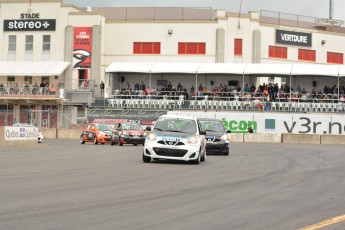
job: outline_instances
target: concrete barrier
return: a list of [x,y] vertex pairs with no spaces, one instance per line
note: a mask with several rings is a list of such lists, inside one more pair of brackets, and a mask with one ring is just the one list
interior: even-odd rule
[[246,142],[250,142],[267,143],[281,143],[281,134],[267,134],[249,133],[245,133],[247,134],[243,134],[244,138],[243,141]]
[[230,133],[229,132],[228,137],[230,141],[230,143],[233,142],[243,142],[243,134],[241,133]]
[[80,138],[82,131],[81,129],[58,129],[57,134],[57,138],[60,139],[80,139]]
[[57,137],[57,129],[53,128],[39,128],[39,129],[42,133],[44,138],[47,139],[56,139]]
[[320,135],[316,134],[282,134],[282,143],[292,143],[309,144],[319,144],[321,143],[320,138],[321,140]]
[[321,135],[321,144],[345,144],[345,136],[343,135]]

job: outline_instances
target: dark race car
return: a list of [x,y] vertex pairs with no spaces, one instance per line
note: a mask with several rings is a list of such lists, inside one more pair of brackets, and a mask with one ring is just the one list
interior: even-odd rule
[[115,126],[113,131],[112,132],[111,145],[115,145],[116,144],[120,146],[124,144],[134,144],[135,146],[138,144],[144,144],[146,137],[146,133],[138,123],[132,122],[126,122],[124,123],[120,123],[116,125]]
[[198,121],[201,128],[201,130],[206,131],[206,133],[205,138],[207,142],[206,145],[206,149],[207,153],[213,153],[217,154],[218,153],[224,155],[229,155],[230,149],[230,142],[229,138],[227,134],[232,132],[229,130],[225,130],[223,123],[218,119],[203,118],[199,118]]

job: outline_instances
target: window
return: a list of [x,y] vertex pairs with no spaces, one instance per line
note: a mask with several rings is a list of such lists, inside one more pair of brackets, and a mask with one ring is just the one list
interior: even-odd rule
[[50,52],[50,42],[51,40],[50,35],[43,35],[43,52]]
[[242,46],[242,39],[235,39],[234,42],[234,56],[242,56],[243,49]]
[[178,45],[178,54],[206,54],[206,43],[201,43],[183,42],[179,42]]
[[272,58],[276,58],[287,59],[287,47],[270,46],[269,47],[269,57]]
[[327,63],[342,64],[344,63],[343,58],[343,53],[337,53],[331,52],[327,52]]
[[32,54],[33,50],[33,35],[27,35],[26,38],[25,49],[26,53],[30,53],[31,52]]
[[8,61],[15,61],[16,57],[16,35],[9,35],[9,39],[8,52]]
[[134,42],[133,45],[133,53],[136,54],[160,54],[160,42]]
[[33,35],[26,35],[25,46],[25,58],[24,56],[25,61],[32,61],[33,59]]
[[50,61],[50,57],[51,41],[51,36],[49,35],[43,35],[43,42],[42,59],[44,61]]
[[298,52],[298,60],[308,61],[312,61],[315,62],[316,60],[316,52],[315,50],[311,50],[299,49]]

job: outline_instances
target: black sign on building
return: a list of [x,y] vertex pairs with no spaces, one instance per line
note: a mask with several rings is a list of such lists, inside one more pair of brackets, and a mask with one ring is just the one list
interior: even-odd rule
[[33,20],[4,20],[4,31],[55,31],[56,29],[56,19],[35,19],[37,20],[31,19]]
[[290,45],[308,47],[312,47],[312,35],[311,33],[307,33],[288,31],[276,29],[276,43],[279,44]]

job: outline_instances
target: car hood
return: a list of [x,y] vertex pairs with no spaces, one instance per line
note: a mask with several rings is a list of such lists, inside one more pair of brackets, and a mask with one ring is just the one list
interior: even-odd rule
[[205,138],[212,137],[220,138],[226,133],[224,132],[220,132],[206,131],[206,133]]
[[194,135],[194,133],[190,133],[178,132],[173,132],[159,131],[156,131],[152,132],[152,133],[159,137],[167,137],[182,138],[186,138]]
[[137,130],[127,130],[125,131],[132,135],[142,135],[143,133],[143,131]]

